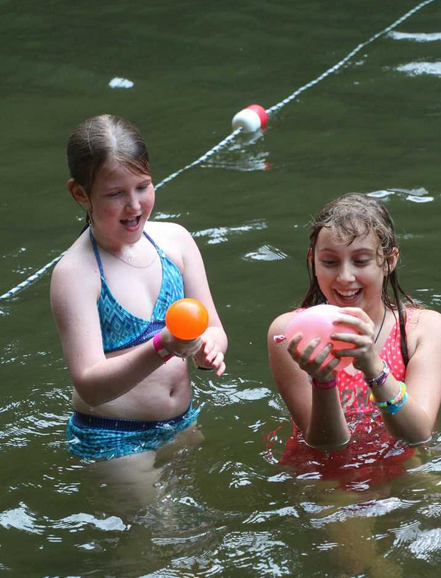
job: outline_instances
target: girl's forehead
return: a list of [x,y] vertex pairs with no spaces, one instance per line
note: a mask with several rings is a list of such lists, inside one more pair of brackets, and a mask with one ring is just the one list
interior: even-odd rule
[[363,232],[356,236],[352,235],[350,237],[339,230],[335,228],[327,228],[323,227],[319,232],[316,243],[316,250],[322,250],[329,249],[341,251],[346,250],[352,251],[364,249],[371,250],[376,252],[380,244],[378,237],[375,232]]
[[100,169],[97,176],[101,181],[106,180],[106,181],[113,180],[123,179],[128,178],[141,178],[151,176],[146,173],[144,174],[139,171],[135,171],[132,167],[126,166],[116,161],[106,161]]

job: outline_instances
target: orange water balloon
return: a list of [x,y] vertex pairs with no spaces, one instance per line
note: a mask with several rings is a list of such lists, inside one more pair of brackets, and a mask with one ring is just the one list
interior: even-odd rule
[[201,335],[207,329],[209,321],[208,311],[202,303],[197,300],[190,298],[183,298],[173,303],[167,311],[165,319],[167,327],[174,337],[184,340],[190,340],[195,339]]

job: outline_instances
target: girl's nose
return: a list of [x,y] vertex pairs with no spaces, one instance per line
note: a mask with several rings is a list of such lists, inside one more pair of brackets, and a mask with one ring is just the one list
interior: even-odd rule
[[350,264],[344,263],[342,263],[338,271],[337,280],[343,283],[347,283],[351,282],[355,280],[355,276],[353,273],[352,268]]
[[127,199],[127,207],[131,209],[132,210],[138,210],[140,206],[140,203],[137,195],[135,194],[129,194],[128,198]]

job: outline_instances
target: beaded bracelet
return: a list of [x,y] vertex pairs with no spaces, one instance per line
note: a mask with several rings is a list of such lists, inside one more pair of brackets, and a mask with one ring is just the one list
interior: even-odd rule
[[384,360],[383,361],[383,371],[376,377],[372,379],[365,379],[365,381],[369,387],[378,387],[383,385],[387,379],[387,378],[390,373],[390,369]]
[[407,388],[404,382],[398,382],[399,386],[399,390],[395,397],[390,400],[383,402],[376,402],[372,393],[370,396],[370,398],[374,406],[375,406],[381,409],[385,409],[392,415],[396,413],[404,406],[407,401]]

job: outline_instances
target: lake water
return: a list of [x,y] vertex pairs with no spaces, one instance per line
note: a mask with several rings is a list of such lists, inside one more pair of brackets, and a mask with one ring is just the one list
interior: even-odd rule
[[[1,346],[0,470],[3,489],[0,510],[0,572],[13,577],[160,577],[387,576],[438,577],[441,560],[441,427],[404,474],[388,484],[349,493],[312,476],[306,479],[277,463],[290,432],[288,415],[274,386],[267,364],[266,333],[272,318],[294,306],[306,290],[307,221],[329,200],[346,192],[374,193],[384,199],[394,216],[402,245],[401,280],[405,289],[427,306],[441,311],[441,274],[439,264],[441,73],[441,1],[434,0],[383,36],[363,46],[353,57],[272,115],[268,130],[257,140],[240,134],[229,145],[159,189],[154,219],[176,219],[193,233],[202,251],[215,300],[230,339],[226,374],[218,380],[193,372],[196,403],[205,403],[199,422],[204,439],[195,449],[181,449],[163,465],[154,502],[134,505],[130,483],[113,488],[100,482],[89,467],[65,451],[64,430],[71,408],[71,388],[49,307],[49,273],[9,300],[0,300]],[[231,133],[231,118],[254,101],[268,109],[318,77],[419,4],[415,1],[317,0],[141,2],[49,0],[45,3],[0,1],[2,129],[0,295],[66,250],[78,233],[83,215],[68,196],[65,145],[71,128],[86,117],[107,112],[125,116],[139,125],[149,144],[156,183],[200,157]],[[113,78],[127,79],[126,87],[110,87]],[[276,429],[271,451],[267,451],[267,436]]]

